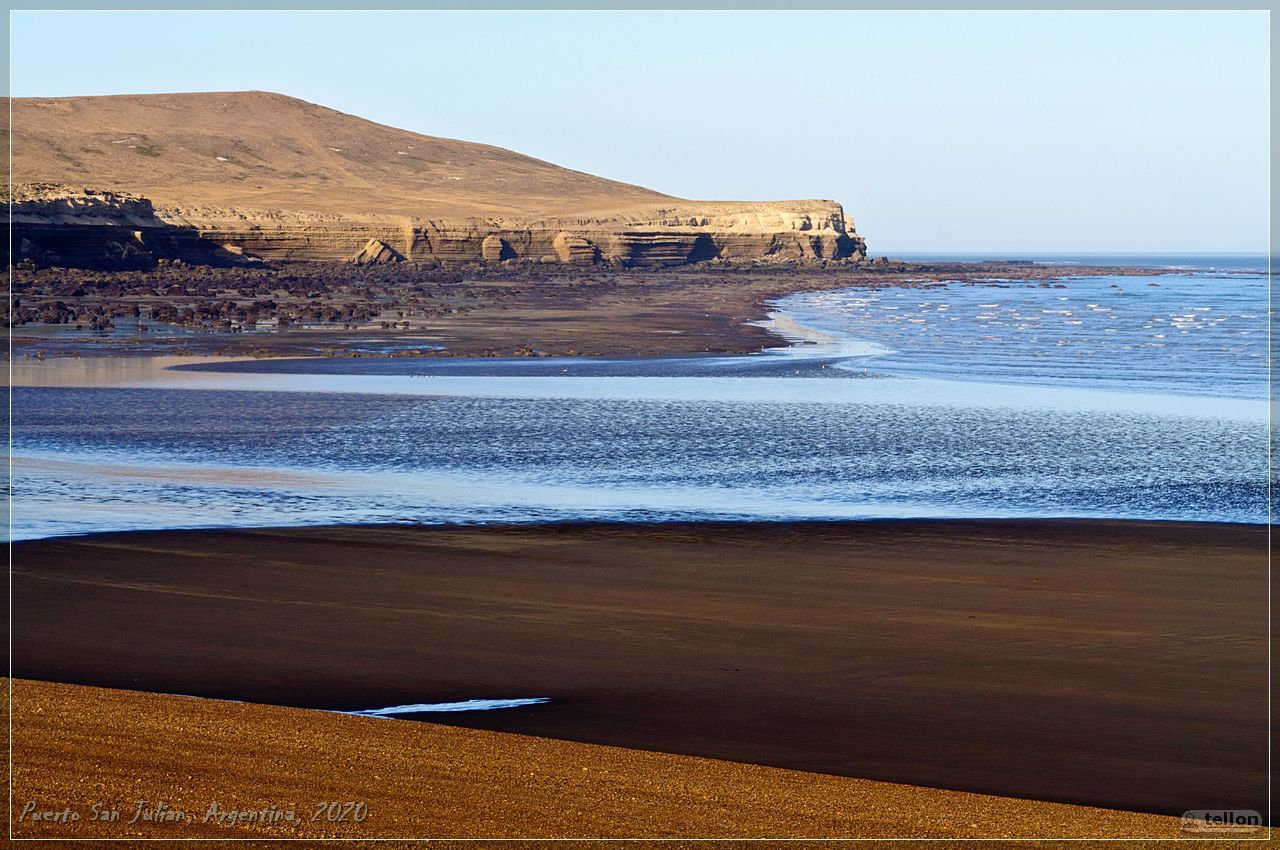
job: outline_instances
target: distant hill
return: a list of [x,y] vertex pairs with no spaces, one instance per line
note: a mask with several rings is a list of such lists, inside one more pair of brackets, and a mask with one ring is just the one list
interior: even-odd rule
[[[12,220],[24,226],[22,256],[39,263],[96,263],[100,241],[113,256],[122,252],[141,264],[159,255],[156,239],[125,244],[102,230],[116,216],[118,228],[172,228],[241,257],[285,260],[352,259],[359,262],[539,260],[568,263],[680,263],[716,259],[835,259],[860,255],[863,243],[834,201],[722,202],[690,201],[579,172],[489,145],[427,136],[382,125],[284,95],[265,92],[237,92],[12,99],[13,182],[19,186]],[[73,228],[93,221],[95,243],[81,252]],[[155,217],[138,216],[148,201]]]
[[196,204],[343,213],[449,216],[468,215],[551,215],[644,205],[669,199],[660,193],[574,171],[494,146],[428,136],[389,127],[284,95],[265,92],[236,92],[58,98],[20,98],[13,101],[13,181],[75,183],[140,194],[159,204]]

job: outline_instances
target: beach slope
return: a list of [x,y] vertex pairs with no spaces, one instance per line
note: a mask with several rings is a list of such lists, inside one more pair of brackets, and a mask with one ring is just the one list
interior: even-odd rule
[[1266,808],[1266,529],[1262,526],[1082,521],[925,521],[788,524],[581,525],[490,528],[356,527],[129,533],[17,543],[14,547],[14,671],[18,677],[345,711],[478,698],[550,697],[551,703],[499,711],[427,716],[459,725],[918,785],[1175,815],[1192,808]]

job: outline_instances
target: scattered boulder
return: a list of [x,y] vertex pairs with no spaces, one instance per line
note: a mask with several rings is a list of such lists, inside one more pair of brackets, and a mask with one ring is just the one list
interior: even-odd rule
[[381,240],[375,239],[370,239],[359,252],[350,259],[353,264],[364,266],[385,265],[403,262],[405,258],[401,254]]

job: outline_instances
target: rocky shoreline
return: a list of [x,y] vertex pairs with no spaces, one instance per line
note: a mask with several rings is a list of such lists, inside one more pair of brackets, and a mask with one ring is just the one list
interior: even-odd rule
[[7,315],[15,357],[200,354],[270,356],[640,356],[709,353],[745,353],[783,344],[779,338],[752,323],[766,318],[770,301],[791,293],[863,286],[916,288],[1000,279],[1046,288],[1067,286],[1070,277],[1166,273],[1164,269],[1037,265],[1014,261],[971,263],[911,263],[884,259],[860,263],[723,264],[660,269],[547,267],[539,264],[429,266],[411,263],[365,267],[324,263],[282,263],[253,267],[219,267],[168,263],[154,271],[90,271],[59,268],[14,270],[12,312]]

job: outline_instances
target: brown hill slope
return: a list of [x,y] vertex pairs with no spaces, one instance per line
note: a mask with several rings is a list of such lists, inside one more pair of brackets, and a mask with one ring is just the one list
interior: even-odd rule
[[[857,254],[863,246],[833,201],[727,202],[688,201],[564,168],[497,147],[428,136],[392,128],[283,95],[262,92],[12,99],[13,182],[19,185],[13,221],[21,228],[20,254],[38,262],[138,262],[187,251],[192,238],[212,248],[274,259],[444,260],[453,261],[528,259],[580,264],[602,261],[678,263],[709,259],[833,259]],[[124,243],[109,226],[131,233]],[[96,231],[69,230],[91,221]]]

